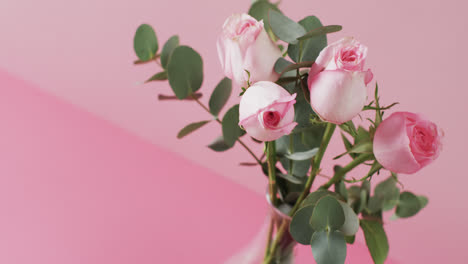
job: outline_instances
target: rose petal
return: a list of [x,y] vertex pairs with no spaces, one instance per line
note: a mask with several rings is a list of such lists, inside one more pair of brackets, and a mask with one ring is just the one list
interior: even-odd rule
[[379,125],[375,134],[373,146],[374,154],[378,162],[387,169],[394,172],[399,173],[411,174],[419,170],[421,166],[414,157],[410,147],[410,140],[407,133],[407,120],[404,112],[395,112],[387,118]]
[[312,109],[324,120],[336,124],[340,124],[348,121],[355,117],[362,109],[365,104],[367,97],[367,90],[364,82],[365,72],[352,72],[341,70],[332,70],[334,71],[325,70],[318,74],[314,77],[309,79],[310,98]]

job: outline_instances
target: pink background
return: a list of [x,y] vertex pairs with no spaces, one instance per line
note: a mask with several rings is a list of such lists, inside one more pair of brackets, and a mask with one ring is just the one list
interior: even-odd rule
[[[251,236],[262,221],[262,213],[254,209],[263,205],[260,197],[222,179],[225,176],[259,193],[265,190],[265,181],[256,168],[237,167],[237,162],[251,160],[240,148],[218,155],[203,147],[221,132],[214,123],[183,141],[175,140],[176,132],[188,122],[209,118],[193,103],[157,102],[158,92],[170,94],[167,83],[155,83],[143,86],[141,82],[158,70],[156,65],[133,66],[132,36],[140,23],[153,24],[162,43],[175,32],[181,36],[182,43],[191,45],[203,55],[206,73],[203,90],[208,94],[222,77],[215,50],[215,39],[225,18],[232,13],[246,11],[251,1],[124,1],[90,0],[72,1],[2,0],[0,4],[0,66],[3,70],[0,75],[2,130],[1,148],[0,256],[3,263],[155,263],[160,252],[177,253],[173,263],[183,263],[192,257],[216,264],[244,242],[241,238]],[[462,156],[467,147],[465,136],[467,107],[465,101],[468,94],[462,81],[466,70],[467,53],[461,50],[468,45],[465,2],[452,0],[404,1],[378,2],[370,0],[342,1],[283,1],[282,10],[295,20],[311,14],[317,15],[326,24],[343,24],[345,29],[330,39],[353,35],[369,46],[369,62],[381,89],[384,104],[400,101],[397,109],[424,113],[442,127],[446,134],[444,150],[438,161],[418,174],[401,177],[406,188],[430,197],[430,205],[415,218],[387,223],[386,228],[391,242],[391,255],[402,263],[459,263],[467,257],[465,249],[468,233],[465,227],[467,220],[465,190]],[[179,253],[184,242],[161,243],[160,237],[179,239],[173,234],[183,234],[183,229],[207,243],[188,242],[197,249],[189,254]],[[187,209],[188,218],[181,218],[177,204],[187,207],[182,195],[176,195],[173,202],[160,205],[157,201],[168,199],[161,193],[195,194],[201,204]],[[195,218],[195,225],[203,225],[202,217],[222,206],[233,210],[223,210],[212,231],[181,224]],[[226,238],[219,235],[226,223],[234,224],[242,221],[245,234],[234,233],[238,240],[222,240],[223,248],[213,241]],[[341,151],[341,144],[337,139],[328,153],[328,158]],[[197,178],[183,177],[183,184],[177,179],[192,170],[197,171]],[[240,192],[247,207],[230,198]],[[195,192],[201,180],[207,192]],[[205,254],[214,247],[218,253],[212,256]],[[177,220],[167,217],[171,212],[180,216]],[[251,221],[245,218],[246,213],[254,213]],[[239,219],[230,219],[237,211]]]

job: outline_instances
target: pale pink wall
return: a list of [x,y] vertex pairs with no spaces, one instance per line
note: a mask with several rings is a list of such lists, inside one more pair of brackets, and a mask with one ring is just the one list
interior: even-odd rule
[[[240,148],[220,156],[209,151],[201,143],[208,142],[220,132],[214,123],[186,140],[177,141],[174,134],[189,121],[207,119],[206,114],[191,103],[168,103],[155,101],[157,92],[171,92],[167,84],[136,85],[158,69],[155,65],[135,67],[131,65],[134,55],[132,51],[132,37],[137,26],[144,22],[154,25],[161,43],[173,33],[179,33],[183,43],[191,45],[203,55],[206,75],[203,89],[208,93],[222,77],[215,51],[216,34],[224,20],[231,12],[244,12],[251,1],[212,1],[208,0],[188,1],[118,1],[96,0],[69,1],[3,0],[0,4],[0,67],[38,85],[43,89],[106,119],[149,141],[187,157],[259,192],[264,190],[265,181],[256,169],[236,167],[237,162],[249,159]],[[464,250],[467,235],[464,226],[468,218],[464,186],[468,183],[464,176],[463,156],[468,146],[465,137],[467,107],[465,101],[468,95],[464,78],[468,56],[461,48],[468,45],[466,11],[467,5],[464,1],[449,0],[409,1],[405,0],[385,1],[364,0],[346,1],[327,0],[319,1],[283,1],[282,8],[289,16],[298,19],[310,14],[318,15],[325,24],[343,24],[343,33],[335,34],[332,39],[352,34],[369,46],[369,64],[379,82],[384,103],[401,102],[397,109],[422,112],[439,124],[446,132],[445,148],[438,162],[417,174],[403,178],[407,188],[430,196],[430,206],[416,218],[389,224],[392,253],[404,263],[423,263],[458,262],[466,254]],[[332,152],[339,153],[341,145],[337,142],[332,145]]]

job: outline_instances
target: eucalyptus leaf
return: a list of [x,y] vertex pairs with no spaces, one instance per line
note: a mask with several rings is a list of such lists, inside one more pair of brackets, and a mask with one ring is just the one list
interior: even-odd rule
[[290,233],[294,240],[301,244],[306,245],[310,244],[311,239],[314,232],[313,228],[310,226],[309,221],[311,217],[313,212],[314,206],[308,206],[301,208],[296,212],[291,221],[290,226]]
[[303,36],[299,37],[298,40],[304,40],[315,37],[325,35],[331,33],[337,32],[342,30],[342,26],[338,25],[327,25],[329,26],[324,26],[313,29],[308,32]]
[[425,208],[427,205],[429,201],[427,197],[425,196],[420,195],[418,196],[417,196],[419,200],[421,205],[421,209]]
[[311,225],[314,230],[336,230],[340,229],[343,225],[345,221],[345,217],[344,212],[338,200],[330,195],[327,195],[319,200],[317,204],[314,209],[310,222]]
[[172,53],[177,46],[179,46],[179,36],[175,35],[174,35],[166,41],[161,52],[161,59],[160,57],[161,62],[161,66],[165,69],[166,69],[171,55],[172,55]]
[[296,177],[292,175],[282,173],[278,172],[276,175],[276,176],[284,179],[292,183],[297,184],[302,184],[305,182],[300,178]]
[[214,151],[218,152],[222,152],[227,150],[231,148],[233,146],[228,146],[225,142],[223,136],[219,136],[208,145],[208,147]]
[[134,50],[136,54],[140,61],[148,61],[153,59],[159,47],[157,38],[154,29],[150,25],[146,24],[141,24],[138,28],[135,34],[134,39]]
[[341,195],[345,200],[346,202],[348,199],[348,194],[345,183],[343,181],[339,181],[339,182],[335,184],[335,192]]
[[[307,39],[302,41],[302,55],[299,59],[300,49],[300,44],[292,44],[288,46],[288,54],[291,59],[296,62],[305,61],[315,61],[318,56],[323,49],[327,46],[327,35],[322,35]],[[318,18],[314,16],[309,16],[299,21],[299,24],[303,26],[307,31],[322,27],[322,24]]]
[[203,121],[192,123],[186,126],[182,129],[180,131],[177,136],[178,139],[180,139],[186,136],[196,130],[202,127],[211,121],[209,120],[205,120],[207,121]]
[[346,242],[342,233],[338,231],[332,231],[328,232],[324,231],[319,231],[314,233],[310,242],[312,250],[313,256],[317,264],[344,264],[346,257],[347,249]]
[[184,99],[193,93],[199,90],[203,81],[203,62],[201,56],[193,49],[187,46],[178,46],[173,51],[167,66],[168,77],[170,85],[178,99]]
[[279,159],[284,169],[289,172],[290,170],[290,166],[292,163],[292,170],[291,174],[298,177],[305,177],[309,171],[310,165],[310,161],[297,161],[289,160],[285,155],[289,153],[290,143],[291,139],[293,142],[292,150],[296,152],[301,152],[310,150],[310,148],[306,146],[302,143],[300,134],[291,134],[282,137],[276,140],[276,150],[277,154],[280,158]]
[[232,90],[232,81],[228,78],[224,78],[224,79],[220,81],[214,90],[210,98],[209,103],[209,108],[212,115],[217,116],[221,110],[227,102],[231,94]]
[[222,123],[222,127],[223,135],[225,143],[229,146],[233,146],[239,137],[246,133],[245,132],[245,131],[240,128],[238,124],[239,124],[239,105],[237,104],[230,108],[226,113],[223,118]]
[[387,257],[389,249],[388,240],[382,225],[379,221],[367,220],[361,219],[360,224],[363,230],[366,242],[367,245],[373,260],[375,264],[383,264]]
[[274,69],[276,73],[280,74],[284,71],[283,70],[287,68],[288,66],[293,65],[293,63],[281,57],[282,58],[277,58],[279,59],[275,62]]
[[420,200],[417,196],[410,192],[404,192],[400,194],[399,201],[395,212],[398,217],[403,218],[407,218],[415,215],[420,211],[422,207],[420,201]]
[[269,23],[274,34],[280,39],[288,43],[295,44],[299,42],[296,38],[303,36],[306,32],[304,27],[277,11],[269,9]]
[[344,156],[345,155],[352,153],[372,153],[373,149],[373,145],[371,141],[361,141],[363,142],[359,142],[344,153],[341,154],[335,157],[334,158],[334,159],[338,159]]
[[376,187],[374,192],[374,196],[369,199],[368,208],[372,213],[374,213],[380,210],[386,211],[393,209],[397,205],[399,198],[400,193],[395,180],[393,177],[389,177],[389,178],[379,183]]
[[321,189],[318,190],[309,194],[304,200],[301,206],[306,206],[313,205],[315,206],[320,199],[328,195],[338,198],[338,194],[332,192],[327,190]]
[[267,32],[271,32],[271,28],[269,23],[268,22],[268,16],[269,10],[274,10],[280,12],[280,11],[277,6],[273,4],[268,1],[262,0],[261,0],[254,3],[253,3],[248,12],[248,14],[255,18],[255,19],[259,21],[263,20],[265,29]]
[[317,154],[318,150],[318,148],[315,148],[310,150],[302,152],[295,152],[291,154],[285,154],[285,157],[291,160],[298,161],[300,161],[309,160]]
[[160,72],[155,74],[147,80],[144,82],[146,83],[154,81],[160,81],[167,80],[167,72],[163,71],[164,72]]
[[339,202],[342,207],[344,213],[345,219],[343,226],[339,229],[345,236],[352,236],[356,234],[358,232],[359,228],[359,219],[358,217],[349,205],[341,201],[339,201]]

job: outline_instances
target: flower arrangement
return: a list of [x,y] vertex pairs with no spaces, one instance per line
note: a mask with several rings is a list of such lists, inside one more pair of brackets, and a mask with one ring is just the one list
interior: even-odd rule
[[[408,112],[396,112],[384,118],[384,112],[397,104],[381,106],[377,83],[372,101],[368,99],[367,87],[373,78],[372,70],[364,68],[369,48],[350,36],[331,44],[327,43],[327,35],[341,30],[342,26],[334,25],[323,26],[316,16],[308,16],[296,23],[281,12],[278,5],[265,0],[258,0],[253,2],[247,14],[234,14],[224,24],[216,44],[220,62],[226,77],[219,82],[210,97],[208,107],[200,101],[203,78],[203,64],[201,56],[189,46],[180,45],[177,34],[167,40],[160,52],[157,37],[152,27],[144,23],[137,29],[134,39],[134,48],[138,59],[135,64],[157,62],[162,69],[146,82],[168,80],[175,96],[159,95],[160,100],[193,100],[210,114],[212,119],[189,124],[178,133],[177,138],[183,138],[211,121],[219,122],[223,134],[207,146],[217,152],[227,151],[238,142],[256,162],[241,165],[257,165],[268,178],[268,198],[273,208],[285,216],[271,221],[262,260],[256,263],[292,263],[290,256],[295,243],[309,245],[317,264],[339,264],[345,262],[347,245],[354,243],[355,235],[361,227],[374,264],[382,264],[387,258],[389,247],[384,228],[383,212],[394,210],[394,218],[407,218],[415,215],[429,203],[427,197],[400,190],[398,173],[409,174],[415,173],[435,160],[439,155],[443,133],[435,124],[420,115]],[[345,166],[334,166],[334,174],[322,186],[313,186],[314,180],[320,175],[325,151],[337,127],[340,131],[346,151],[333,159],[349,156],[352,160]],[[241,88],[237,93],[241,101],[229,109],[221,119],[219,115],[232,93],[232,81]],[[264,144],[264,155],[258,158],[243,140],[247,136],[257,143]],[[357,179],[347,177],[348,173],[359,166],[368,166],[368,172]],[[364,112],[373,112],[372,118],[354,120]]]

